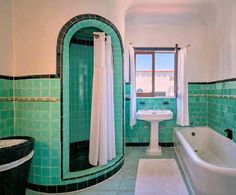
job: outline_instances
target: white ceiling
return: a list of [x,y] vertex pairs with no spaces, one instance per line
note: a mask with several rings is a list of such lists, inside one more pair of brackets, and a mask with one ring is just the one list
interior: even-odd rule
[[[216,13],[216,8],[221,0],[130,0],[130,5],[126,13],[126,17],[133,16],[141,15],[148,16],[164,16],[173,18],[174,17],[179,17],[200,18],[205,18],[209,16],[210,15],[214,15],[215,11]],[[230,0],[224,0],[225,2],[228,1],[232,1]]]

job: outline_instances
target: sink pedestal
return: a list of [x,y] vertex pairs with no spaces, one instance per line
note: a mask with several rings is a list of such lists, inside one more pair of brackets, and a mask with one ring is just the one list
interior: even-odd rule
[[160,146],[159,145],[159,140],[158,142],[159,138],[158,134],[159,128],[159,122],[157,121],[153,122],[151,122],[151,131],[150,140],[150,144],[147,149],[147,155],[161,155],[162,151]]
[[173,112],[169,110],[163,109],[155,110],[140,110],[136,113],[137,119],[146,121],[151,123],[150,143],[150,144],[147,150],[147,155],[160,155],[161,153],[161,147],[159,146],[158,139],[158,134],[159,122],[172,119],[173,117]]

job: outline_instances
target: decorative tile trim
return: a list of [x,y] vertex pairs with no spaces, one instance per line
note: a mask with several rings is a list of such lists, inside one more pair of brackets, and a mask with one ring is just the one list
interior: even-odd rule
[[14,97],[16,98],[10,97],[0,97],[0,101],[11,101],[26,102],[60,102],[60,98],[48,97]]
[[187,96],[192,97],[208,97],[208,94],[190,94]]
[[14,98],[12,97],[0,97],[0,102],[10,101],[14,101]]
[[232,99],[236,99],[236,95],[217,95],[209,94],[206,96],[216,98],[221,98]]
[[206,97],[219,98],[234,99],[236,99],[236,95],[222,95],[208,94],[189,94],[190,97]]
[[13,99],[15,100],[13,101],[26,102],[60,102],[60,98],[48,97],[17,97]]

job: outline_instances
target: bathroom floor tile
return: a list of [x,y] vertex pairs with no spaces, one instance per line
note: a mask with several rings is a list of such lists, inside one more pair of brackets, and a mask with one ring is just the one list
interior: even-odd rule
[[[150,159],[175,158],[178,165],[189,193],[190,195],[191,193],[190,188],[187,182],[187,180],[181,168],[175,152],[174,148],[162,148],[162,155],[158,156],[150,156],[146,155],[146,147],[126,147],[125,150],[125,155],[126,157],[124,167],[116,174],[107,180],[101,183],[87,189],[81,191],[73,192],[68,193],[67,195],[107,195],[134,195],[135,193],[135,185],[136,177],[138,166],[139,159],[143,158]],[[28,190],[27,191],[26,195],[42,195],[46,193],[36,193],[32,191]]]

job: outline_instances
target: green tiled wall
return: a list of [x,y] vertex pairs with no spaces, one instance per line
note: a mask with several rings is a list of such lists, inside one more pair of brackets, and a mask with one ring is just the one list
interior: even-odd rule
[[[119,39],[114,30],[108,24],[92,19],[88,19],[75,24],[68,32],[69,35],[65,37],[64,51],[63,60],[63,85],[61,87],[60,79],[53,78],[49,79],[44,78],[38,79],[30,79],[4,80],[0,80],[0,97],[15,97],[49,97],[60,98],[61,88],[63,87],[63,132],[61,136],[61,112],[60,101],[53,102],[43,101],[0,101],[0,136],[19,135],[31,136],[35,138],[35,151],[31,165],[29,178],[28,182],[39,185],[59,185],[85,181],[106,173],[116,168],[116,162],[122,162],[120,160],[123,155],[123,130],[122,115],[123,111],[122,107],[123,93],[123,64],[122,51]],[[80,28],[88,26],[94,26],[102,30],[107,34],[111,35],[114,61],[114,86],[115,96],[114,100],[115,108],[115,129],[117,158],[109,162],[108,165],[96,167],[91,170],[87,170],[80,174],[79,176],[88,175],[88,176],[75,179],[79,175],[76,171],[68,175],[61,175],[61,138],[63,134],[63,174],[68,171],[69,141],[69,101],[69,79],[70,73],[68,64],[69,62],[69,48],[70,36]],[[74,178],[67,180],[62,180],[61,177]],[[13,111],[13,104],[15,104],[15,110]],[[13,128],[15,122],[15,129]]]
[[[14,135],[14,117],[13,102],[11,101],[0,101],[0,138]],[[4,79],[0,79],[0,98],[13,97],[13,80]]]
[[[208,119],[209,117],[208,123],[209,127],[224,135],[226,135],[225,134],[224,130],[228,128],[233,130],[234,140],[236,143],[236,99],[232,99],[225,97],[210,97],[212,96],[208,97],[209,101],[208,102]],[[208,87],[208,94],[221,95],[232,95],[236,96],[236,81],[233,81],[229,82],[224,82],[213,84],[209,84]]]
[[[171,120],[160,122],[159,131],[159,139],[161,143],[165,143],[172,142],[172,138],[173,128],[175,126],[176,116],[176,99],[174,98],[138,98],[137,101],[137,110],[142,109],[148,109],[157,108],[161,109],[165,108],[166,109],[170,109],[173,113],[174,115],[172,120]],[[149,122],[141,121],[137,120],[137,124],[131,129],[129,123],[129,118],[130,113],[129,110],[130,102],[126,100],[126,112],[125,116],[126,120],[126,124],[125,139],[126,143],[146,143],[150,141],[150,130],[151,126]],[[163,105],[164,101],[169,103],[169,105]],[[145,105],[141,105],[140,102],[145,102]]]
[[[189,84],[189,109],[190,125],[193,126],[207,126],[208,124],[208,97],[201,97],[200,95],[202,95],[207,94],[208,90],[208,86],[205,84]],[[194,95],[198,95],[200,96],[195,97]]]
[[[159,128],[160,128],[159,133],[159,137],[160,143],[164,143],[173,142],[173,127],[177,127],[176,122],[176,98],[137,98],[137,110],[142,109],[170,109],[173,113],[173,119],[171,120],[161,122]],[[149,122],[137,120],[137,124],[131,129],[129,124],[130,110],[130,101],[126,100],[125,107],[125,143],[146,143],[150,141],[150,130],[151,126]],[[208,124],[208,114],[207,97],[193,97],[189,96],[189,108],[190,126],[204,126]],[[189,85],[189,94],[204,94],[207,87],[200,85]],[[130,96],[130,87],[127,83],[125,87],[125,92],[126,96]],[[146,104],[141,106],[140,102],[144,102]],[[163,102],[168,102],[168,105],[164,105]]]
[[[112,27],[100,21],[92,19],[88,19],[79,22],[75,24],[68,30],[64,40],[63,49],[64,53],[63,54],[63,136],[63,176],[66,178],[76,177],[79,173],[75,172],[73,173],[68,171],[69,163],[69,135],[70,124],[69,120],[70,116],[69,104],[70,106],[69,89],[70,78],[69,63],[69,59],[70,53],[69,51],[70,41],[74,34],[79,30],[86,27],[94,27],[103,31],[107,34],[111,36],[112,42],[113,53],[114,65],[114,91],[115,95],[114,98],[115,120],[115,130],[116,152],[117,158],[109,162],[107,166],[113,166],[120,158],[123,154],[123,123],[122,119],[123,113],[123,60],[121,45],[119,38],[115,32]],[[83,172],[91,174],[90,178],[96,177],[96,170],[104,171],[104,167],[98,167],[93,168],[94,170],[88,170]],[[85,180],[87,178],[81,178]]]
[[91,107],[92,95],[93,58],[93,46],[77,44],[72,43],[70,46],[70,54],[69,58],[70,62],[69,71],[70,78],[69,79],[69,92],[70,100],[69,98],[70,110],[70,143],[86,140],[89,140],[90,124]]
[[[50,185],[60,183],[61,178],[60,174],[61,166],[60,162],[61,156],[60,129],[60,102],[23,102],[15,101],[15,134],[18,135],[30,136],[35,138],[35,151],[30,170],[29,181],[32,183],[44,185]],[[60,79],[25,79],[23,80],[15,80],[15,91],[16,97],[53,97],[60,98]]]

